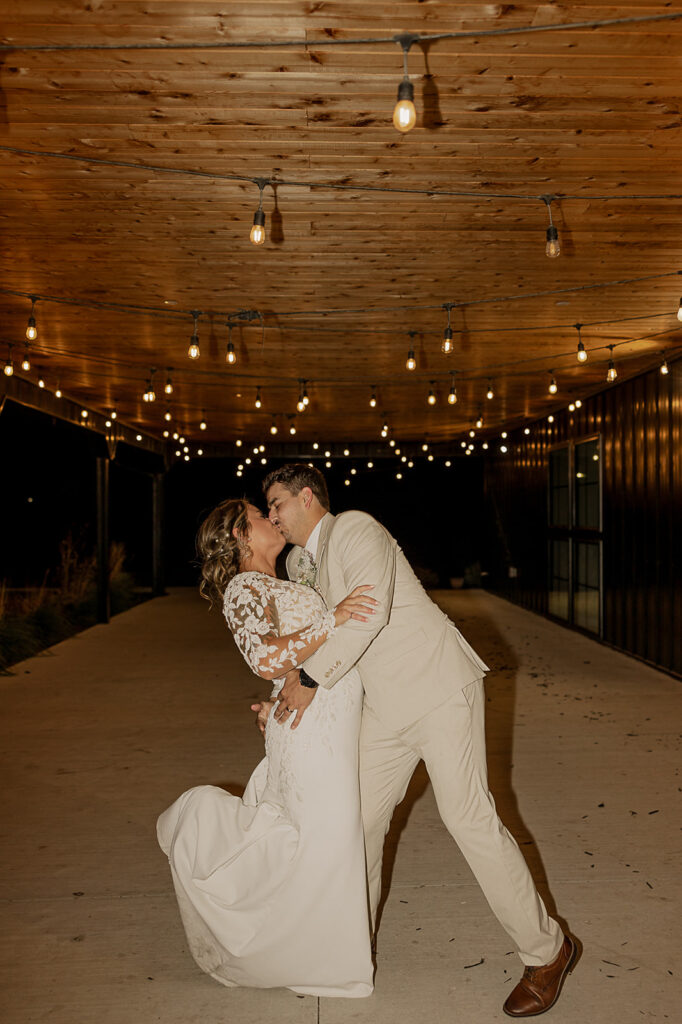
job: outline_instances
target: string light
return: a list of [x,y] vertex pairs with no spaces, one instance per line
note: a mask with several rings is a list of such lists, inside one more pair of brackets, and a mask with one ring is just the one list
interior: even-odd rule
[[307,408],[309,404],[309,398],[306,385],[307,383],[304,379],[303,384],[303,391],[302,400],[305,407]]
[[188,357],[194,360],[198,359],[200,355],[198,332],[198,323],[199,311],[190,311],[194,321],[193,333],[188,350]]
[[428,443],[424,442],[421,447],[423,452],[427,452],[429,447]]
[[588,356],[581,338],[581,330],[582,324],[574,324],[575,327],[578,333],[577,360],[581,363],[583,363],[587,361]]
[[381,437],[385,439],[388,435],[389,429],[388,425],[385,421],[384,423],[381,430]]
[[682,297],[680,300],[678,309],[677,314],[677,319],[682,322]]
[[5,364],[4,371],[5,375],[9,377],[13,376],[14,372],[14,367],[12,357],[12,347],[13,347],[10,343],[8,346],[8,357]]
[[436,405],[437,400],[436,395],[433,387],[434,383],[432,380],[430,389],[427,398],[427,403],[432,406]]
[[450,321],[452,304],[447,302],[444,307],[447,311],[447,316],[448,320],[446,328],[444,330],[443,340],[441,346],[441,351],[445,354],[450,354],[453,350],[453,334]]
[[25,346],[25,353],[21,365],[23,372],[29,372],[31,368],[30,358],[29,353],[29,348],[28,341],[26,341]]
[[303,383],[301,380],[299,383],[299,395],[296,408],[299,413],[304,412],[305,410],[305,404],[303,400]]
[[405,366],[408,371],[412,371],[416,369],[416,361],[415,354],[413,348],[410,348],[408,354]]
[[610,383],[614,382],[617,377],[617,370],[616,370],[613,358],[613,345],[608,345],[611,355],[609,362],[606,380]]
[[547,195],[541,197],[546,204],[549,217],[549,225],[546,232],[546,244],[545,251],[547,256],[551,258],[555,258],[559,256],[561,251],[558,233],[557,229],[554,225],[552,220],[551,203],[555,197]]
[[164,418],[166,422],[171,422],[172,418],[172,416],[171,412],[169,408],[167,408],[164,414]]
[[170,376],[168,376],[166,382],[164,386],[164,390],[165,394],[170,396],[173,392],[173,385],[172,380]]
[[669,373],[669,368],[666,360],[664,358],[664,360],[660,367],[660,373],[663,375],[668,375]]
[[199,428],[201,431],[205,431],[207,429],[207,425],[204,413],[202,409],[202,413],[201,422],[200,420]]
[[479,413],[479,415],[476,421],[475,425],[477,429],[481,429],[483,426],[483,417],[481,413]]
[[393,114],[393,123],[395,128],[403,134],[411,130],[416,125],[416,111],[414,103],[414,88],[408,77],[408,53],[415,36],[407,35],[396,37],[396,41],[401,45],[403,50],[404,72],[403,78],[398,88],[397,101]]
[[117,412],[115,408],[115,407],[111,409],[110,415],[110,419],[112,420],[116,420],[117,418]]
[[[556,380],[554,376],[552,376],[549,384],[548,389],[549,393],[553,395],[557,393],[558,387]],[[550,374],[553,374],[553,371],[549,370]]]
[[488,387],[486,395],[487,400],[492,400],[494,397],[494,393],[493,389],[492,382],[490,379],[488,382]]
[[26,339],[31,342],[37,338],[37,332],[36,321],[34,315],[34,306],[38,296],[30,295],[31,303],[31,311],[28,319],[26,331]]
[[232,324],[228,324],[228,339],[226,351],[226,362],[231,365],[233,365],[237,362],[237,358],[235,348],[231,340]]
[[143,400],[148,403],[152,403],[156,400],[156,396],[153,385],[153,378],[155,371],[153,368],[150,371],[150,375],[145,393],[143,395]]
[[278,432],[278,428],[275,420],[274,417],[272,423],[270,427],[270,433],[275,436]]
[[554,420],[554,416],[553,415],[549,415],[547,418],[547,420],[549,424],[553,424]]
[[[87,410],[85,409],[81,409],[81,414],[80,412],[81,417],[83,420],[87,420],[88,416],[89,415]],[[138,440],[141,440],[141,438],[138,434]]]
[[235,443],[236,447],[241,447],[243,443],[243,442],[241,438],[239,438],[235,440]]
[[250,241],[255,245],[260,245],[264,243],[266,238],[265,229],[266,216],[262,208],[263,196],[263,192],[266,182],[263,178],[257,181],[259,189],[259,204],[253,219],[253,225],[250,232]]
[[254,404],[256,409],[261,409],[262,405],[262,401],[261,396],[260,387],[257,387],[256,397]]
[[575,401],[575,405],[576,409],[577,409],[581,408],[582,404],[582,403],[580,399],[576,399]]
[[373,385],[370,399],[369,404],[371,408],[375,408],[377,404],[376,387]]
[[290,435],[295,435],[296,433],[296,429],[295,422],[292,421],[291,426],[290,424],[289,431]]
[[447,400],[449,404],[453,405],[457,403],[457,395],[455,383],[455,375],[452,371],[452,381],[448,395]]
[[42,389],[46,388],[45,387],[45,382],[43,378],[41,376],[38,381],[38,387]]

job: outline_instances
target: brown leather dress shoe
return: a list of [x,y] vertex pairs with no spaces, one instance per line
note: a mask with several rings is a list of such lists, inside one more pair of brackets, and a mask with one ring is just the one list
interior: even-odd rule
[[530,966],[526,967],[522,978],[504,1003],[503,1009],[506,1014],[513,1017],[525,1017],[539,1015],[550,1009],[556,1002],[559,997],[565,977],[572,971],[576,963],[578,951],[576,944],[570,937],[566,935],[559,953],[553,961],[546,965],[536,967]]

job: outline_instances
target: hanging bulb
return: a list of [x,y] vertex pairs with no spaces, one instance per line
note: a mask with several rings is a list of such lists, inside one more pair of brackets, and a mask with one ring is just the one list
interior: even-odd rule
[[232,365],[236,363],[236,355],[235,351],[234,346],[232,342],[228,342],[226,354],[226,362]]
[[371,408],[375,408],[377,404],[377,400],[375,388],[373,388],[369,402],[369,404]]
[[476,428],[481,429],[483,426],[483,419],[481,415],[479,415],[478,419],[477,419],[475,424]]
[[278,432],[276,421],[273,419],[270,429],[270,433],[275,436]]
[[677,313],[677,319],[682,322],[682,299],[681,297]]
[[406,369],[409,371],[413,371],[416,367],[416,360],[414,350],[410,348],[406,362]]
[[410,47],[417,37],[406,34],[395,39],[402,46],[404,71],[403,79],[398,88],[397,101],[393,114],[393,123],[395,128],[403,134],[409,131],[416,125],[416,110],[414,104],[414,88],[408,77],[408,54]]
[[431,387],[428,394],[427,399],[427,403],[432,406],[436,405],[437,399],[433,387],[433,382],[431,382]]
[[7,377],[11,377],[14,373],[14,368],[12,358],[12,346],[11,343],[8,347],[8,357],[4,368],[4,372]]
[[545,251],[547,256],[551,258],[555,258],[559,256],[561,251],[558,232],[552,221],[551,203],[555,196],[541,196],[542,200],[546,204],[549,217],[549,226],[546,232],[546,244]]
[[45,383],[43,378],[39,378],[38,383],[38,387],[42,389],[46,388],[45,387]]
[[36,321],[34,315],[34,308],[36,300],[36,296],[30,296],[32,304],[31,308],[31,312],[29,316],[26,331],[26,340],[32,341],[36,339],[37,335]]
[[381,436],[384,438],[388,436],[389,428],[387,422],[384,421],[383,426],[382,424]]
[[302,402],[307,409],[310,400],[308,395],[306,386],[304,381],[302,397]]
[[117,419],[117,412],[115,408],[113,408],[110,413],[110,417],[113,421]]
[[198,319],[199,313],[196,311],[192,311],[192,315],[194,319],[194,326],[193,333],[188,351],[188,357],[194,360],[199,358],[200,354],[198,331]]
[[613,345],[610,345],[609,348],[611,353],[611,357],[609,362],[607,374],[607,382],[614,382],[617,378],[617,370],[616,370],[613,358]]
[[453,350],[454,346],[453,341],[453,332],[449,326],[445,328],[441,349],[444,354],[450,354]]
[[578,333],[577,360],[581,363],[587,362],[588,356],[581,338],[581,330],[582,324],[574,324],[575,327]]
[[449,404],[453,405],[457,403],[457,396],[456,389],[454,383],[453,383],[450,388],[447,400]]
[[23,372],[29,372],[31,368],[29,353],[29,349],[28,342],[26,342],[25,347],[25,353],[21,365]]
[[486,395],[487,399],[492,400],[494,397],[494,393],[491,380],[488,383],[488,387]]
[[173,392],[173,386],[171,377],[169,376],[166,381],[164,388],[165,395],[171,395]]
[[558,386],[554,377],[552,377],[548,388],[550,394],[556,394],[558,390]]
[[289,432],[291,436],[296,434],[296,427],[294,422],[292,422],[289,428]]
[[204,412],[202,410],[202,417],[199,425],[199,429],[204,432],[207,428],[207,425]]
[[664,360],[660,367],[660,373],[663,375],[668,375],[669,373],[669,368],[666,360]]
[[164,418],[166,422],[170,422],[172,419],[172,415],[169,408],[168,408],[164,414]]
[[266,216],[262,208],[263,192],[266,182],[259,179],[257,183],[260,191],[259,205],[254,215],[250,236],[251,243],[255,245],[260,245],[264,243],[266,238],[265,229]]
[[305,411],[305,404],[303,401],[302,397],[299,397],[299,399],[297,403],[297,411],[300,413]]
[[258,387],[257,390],[255,401],[255,407],[256,409],[260,409],[262,407],[262,403],[260,391],[260,387]]

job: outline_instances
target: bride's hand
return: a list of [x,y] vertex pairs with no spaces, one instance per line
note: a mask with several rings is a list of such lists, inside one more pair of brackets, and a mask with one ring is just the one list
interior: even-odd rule
[[372,585],[362,585],[357,587],[334,608],[335,623],[337,627],[352,619],[358,621],[367,622],[374,611],[379,602],[364,592],[374,589]]

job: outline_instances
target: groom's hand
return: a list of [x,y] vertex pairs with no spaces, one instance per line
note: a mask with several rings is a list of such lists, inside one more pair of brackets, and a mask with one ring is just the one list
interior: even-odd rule
[[316,695],[316,688],[302,686],[299,679],[299,670],[295,669],[287,673],[284,685],[278,694],[278,707],[273,715],[280,724],[284,724],[291,715],[295,714],[295,720],[291,726],[292,731],[299,726],[304,713]]

